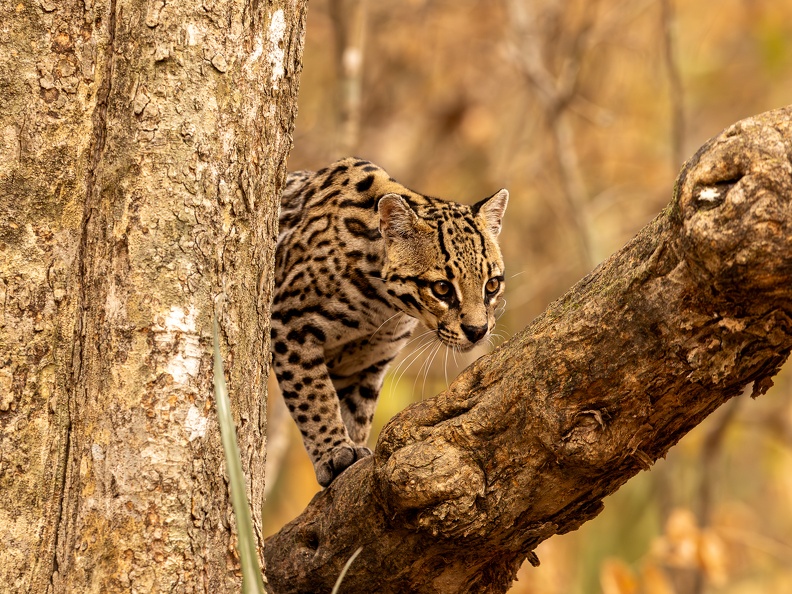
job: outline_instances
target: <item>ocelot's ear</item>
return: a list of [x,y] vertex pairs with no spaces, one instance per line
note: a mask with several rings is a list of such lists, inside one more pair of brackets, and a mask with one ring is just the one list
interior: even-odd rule
[[378,203],[378,210],[380,218],[379,227],[380,232],[386,240],[397,238],[409,238],[414,236],[419,229],[419,218],[415,212],[400,195],[391,193],[383,196]]
[[490,231],[496,236],[500,233],[502,225],[502,221],[506,208],[508,202],[509,194],[506,189],[502,189],[489,197],[484,199],[472,206],[473,212],[484,219]]

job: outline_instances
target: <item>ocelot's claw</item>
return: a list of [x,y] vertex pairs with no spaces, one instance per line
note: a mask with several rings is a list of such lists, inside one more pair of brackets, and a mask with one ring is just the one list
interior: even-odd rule
[[359,460],[365,457],[372,455],[372,450],[367,447],[343,444],[332,449],[315,464],[315,469],[317,480],[322,487],[326,487],[345,470]]

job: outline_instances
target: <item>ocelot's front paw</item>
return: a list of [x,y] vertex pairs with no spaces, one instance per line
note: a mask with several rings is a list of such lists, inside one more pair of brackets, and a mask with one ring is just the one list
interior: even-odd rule
[[346,469],[359,460],[372,454],[371,449],[350,443],[338,445],[327,452],[314,464],[317,480],[322,487],[327,487],[338,476]]

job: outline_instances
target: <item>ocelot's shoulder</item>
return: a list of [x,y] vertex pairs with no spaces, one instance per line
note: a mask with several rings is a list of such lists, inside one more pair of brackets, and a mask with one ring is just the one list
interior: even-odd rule
[[[423,204],[427,201],[427,197],[404,186],[394,179],[385,169],[370,161],[357,157],[346,157],[336,161],[325,167],[314,172],[295,172],[295,182],[304,187],[310,187],[316,192],[346,195],[356,193],[365,196],[364,202],[366,205],[378,198],[390,193],[399,194],[412,203]],[[307,178],[303,177],[306,173],[311,175]]]
[[316,182],[327,188],[332,187],[342,187],[348,191],[355,190],[359,192],[366,192],[374,186],[388,181],[396,183],[383,168],[367,160],[356,157],[345,157],[317,171],[314,178]]

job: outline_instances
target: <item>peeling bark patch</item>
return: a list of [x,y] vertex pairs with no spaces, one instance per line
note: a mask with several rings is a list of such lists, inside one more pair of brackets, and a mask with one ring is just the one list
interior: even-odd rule
[[14,383],[13,379],[13,375],[10,369],[0,368],[0,412],[6,412],[10,410],[14,401],[14,395],[12,388]]
[[150,4],[148,8],[145,23],[149,28],[154,28],[158,26],[160,21],[160,14],[162,10],[165,6],[165,2],[162,0],[158,0]]
[[203,438],[206,432],[208,420],[206,416],[202,415],[198,408],[193,403],[188,410],[185,422],[185,428],[189,434],[188,438],[191,442],[199,438]]
[[200,345],[200,338],[195,328],[195,322],[197,314],[196,308],[191,306],[186,313],[182,308],[174,306],[163,316],[164,320],[152,329],[158,334],[155,340],[162,352],[173,352],[165,367],[165,372],[171,376],[176,384],[187,385],[191,379],[197,376],[200,365],[202,351]]
[[285,73],[284,62],[285,58],[284,41],[286,26],[283,10],[279,9],[273,14],[268,31],[268,49],[269,61],[272,69],[271,78],[271,83],[274,89],[278,89],[279,82]]
[[227,62],[225,58],[222,54],[217,54],[212,58],[211,62],[215,69],[222,73],[226,73],[229,67]]
[[93,443],[91,447],[91,454],[94,461],[101,461],[105,459],[105,453],[103,447],[97,443]]
[[187,46],[195,46],[202,43],[205,33],[198,27],[192,23],[187,23],[184,28],[184,36],[185,42]]

